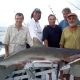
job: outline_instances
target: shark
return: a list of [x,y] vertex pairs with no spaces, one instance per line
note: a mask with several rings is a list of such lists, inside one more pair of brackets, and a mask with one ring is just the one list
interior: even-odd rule
[[77,54],[80,54],[80,50],[76,49],[70,49],[60,48],[46,47],[32,47],[21,51],[17,53],[13,53],[13,55],[11,55],[5,59],[4,58],[1,62],[0,60],[0,78],[1,80],[5,80],[5,77],[16,69],[16,66],[15,65],[25,62],[27,63],[27,61],[42,60],[49,60],[53,62],[59,62],[65,59],[66,58],[70,57]]

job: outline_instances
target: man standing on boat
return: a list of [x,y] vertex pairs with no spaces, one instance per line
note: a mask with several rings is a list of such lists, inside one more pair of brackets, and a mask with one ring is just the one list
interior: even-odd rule
[[31,16],[31,20],[27,23],[27,27],[29,31],[30,36],[30,40],[31,46],[38,46],[36,47],[41,46],[42,46],[42,31],[39,21],[41,18],[41,10],[39,8],[35,8],[32,13]]
[[12,53],[13,54],[25,49],[26,49],[26,43],[27,43],[29,38],[28,35],[28,31],[25,26],[22,25],[24,19],[24,15],[21,13],[16,13],[15,18],[15,24],[14,24],[9,27],[8,28],[5,36],[4,43],[3,42],[5,49],[5,54],[4,58],[6,58]]

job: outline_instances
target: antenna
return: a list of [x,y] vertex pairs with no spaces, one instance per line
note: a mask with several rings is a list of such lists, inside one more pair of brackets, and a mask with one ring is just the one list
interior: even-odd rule
[[[50,6],[49,4],[49,9],[50,9],[53,15],[55,15],[51,7]],[[56,17],[57,22],[59,23],[58,19]]]

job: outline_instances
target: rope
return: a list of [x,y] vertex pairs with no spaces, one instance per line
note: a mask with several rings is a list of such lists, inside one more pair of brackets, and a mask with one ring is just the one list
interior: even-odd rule
[[[49,9],[50,9],[53,15],[55,15],[51,7],[50,6],[49,4]],[[59,25],[59,22],[57,18],[56,19]]]
[[69,1],[67,0],[66,0],[67,2],[79,10],[80,10],[80,8],[75,5]]

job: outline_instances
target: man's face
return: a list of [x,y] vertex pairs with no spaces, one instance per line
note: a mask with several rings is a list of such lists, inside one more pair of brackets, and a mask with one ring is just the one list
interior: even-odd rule
[[70,26],[72,26],[76,25],[77,17],[75,16],[69,16],[67,19]]
[[49,16],[48,19],[49,25],[55,25],[56,18],[54,17],[56,16]]
[[41,17],[41,13],[37,12],[35,12],[33,13],[33,17],[37,22]]
[[69,14],[71,13],[66,11],[64,12],[63,13],[64,20],[67,20],[68,13]]
[[23,20],[24,20],[23,16],[16,15],[15,17],[16,25],[22,25]]

